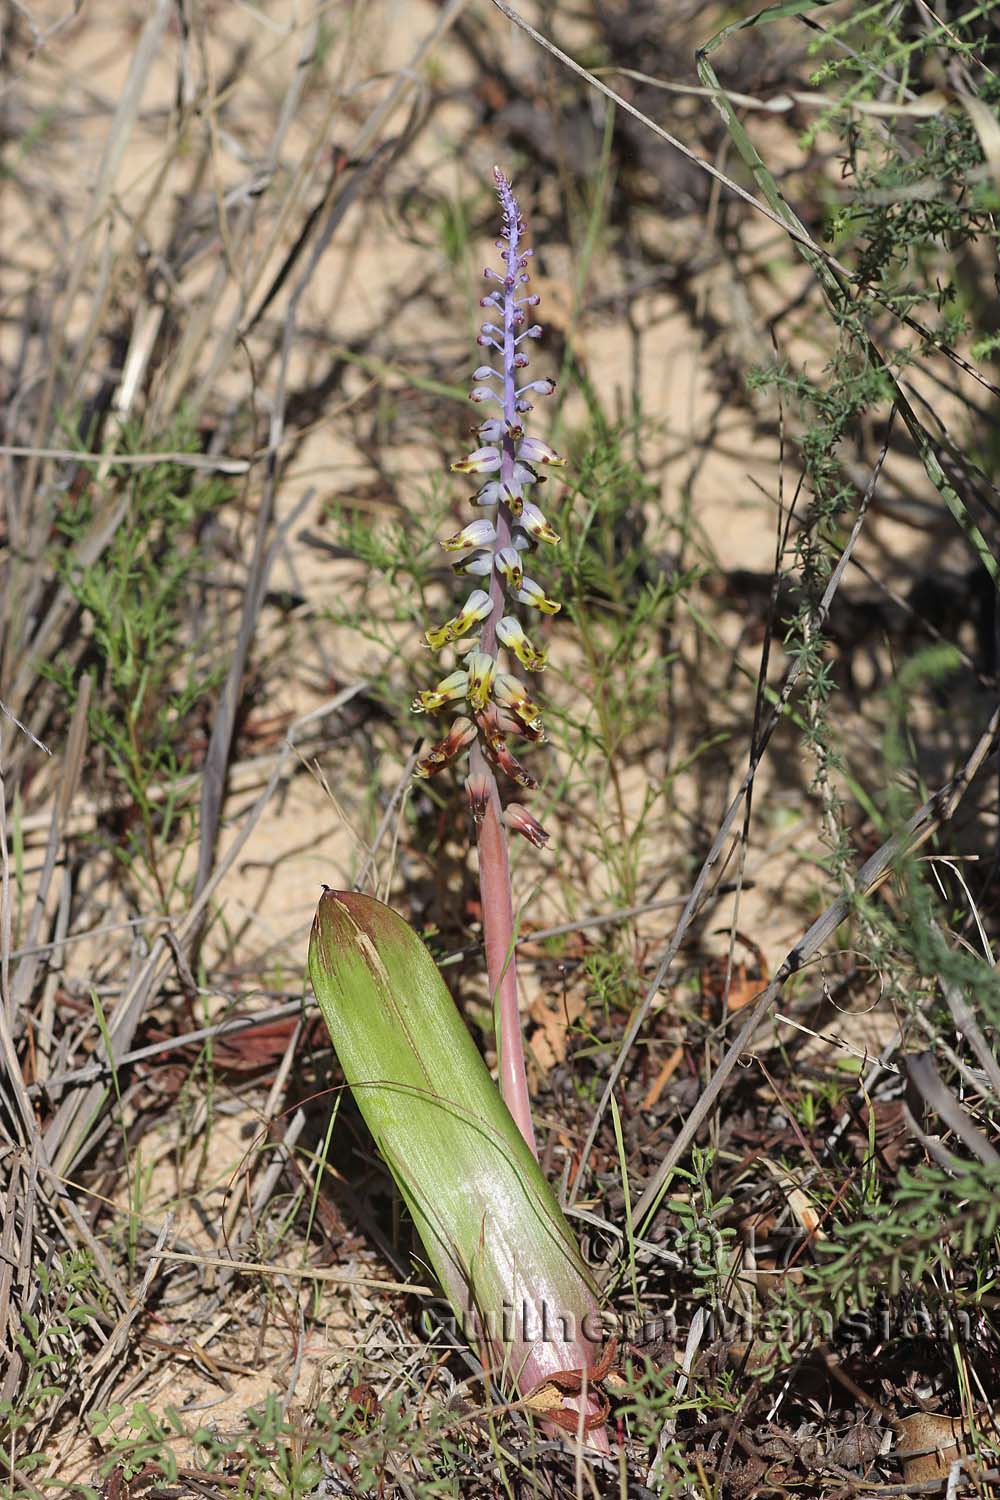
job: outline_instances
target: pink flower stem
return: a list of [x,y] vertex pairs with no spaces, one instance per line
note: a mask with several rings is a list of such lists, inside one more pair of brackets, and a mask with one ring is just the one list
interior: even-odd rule
[[470,777],[485,788],[485,809],[477,828],[477,837],[482,915],[489,984],[498,1021],[497,1034],[501,1093],[514,1120],[534,1156],[538,1155],[531,1115],[518,998],[512,893],[506,835],[495,776],[478,743],[471,747]]

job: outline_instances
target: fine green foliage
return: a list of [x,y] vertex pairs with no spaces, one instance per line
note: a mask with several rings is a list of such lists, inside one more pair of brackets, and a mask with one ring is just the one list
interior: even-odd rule
[[610,426],[595,412],[595,430],[573,456],[571,483],[556,519],[565,540],[558,554],[559,576],[556,587],[576,632],[580,662],[572,672],[583,670],[588,689],[582,716],[577,701],[562,717],[560,731],[572,769],[559,785],[558,795],[577,808],[577,815],[586,830],[588,849],[613,878],[614,901],[624,906],[635,902],[647,847],[656,825],[669,809],[673,768],[648,788],[640,807],[631,806],[623,785],[626,767],[642,755],[648,738],[668,707],[674,654],[669,644],[671,630],[683,616],[685,596],[704,570],[695,567],[679,570],[670,561],[683,543],[680,528],[650,525],[652,487],[628,451],[634,434],[625,426]]
[[[90,478],[56,517],[52,569],[78,605],[84,627],[84,649],[66,648],[42,669],[74,706],[84,673],[94,679],[89,708],[89,732],[94,747],[105,755],[126,811],[124,835],[117,846],[123,863],[131,867],[136,858],[152,877],[156,898],[168,905],[177,861],[164,868],[159,853],[183,835],[176,799],[177,782],[194,763],[198,728],[196,712],[221,678],[222,666],[198,624],[199,612],[191,607],[206,583],[198,538],[231,493],[225,481],[178,463],[116,464],[111,454],[106,462],[85,465]],[[181,454],[198,452],[197,432],[185,421],[154,440],[137,428],[121,434],[122,454],[160,449]],[[80,562],[80,545],[110,516],[115,522],[109,540],[96,560]]]

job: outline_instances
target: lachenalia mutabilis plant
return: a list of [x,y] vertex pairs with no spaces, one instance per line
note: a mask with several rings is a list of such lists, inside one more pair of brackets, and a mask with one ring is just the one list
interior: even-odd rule
[[539,742],[544,738],[539,709],[518,676],[501,668],[500,650],[505,648],[528,673],[544,671],[547,654],[524,632],[516,606],[554,615],[560,608],[524,568],[538,543],[555,544],[560,540],[531,496],[543,481],[541,466],[562,467],[565,462],[543,441],[526,433],[522,418],[534,407],[528,396],[552,394],[554,381],[523,378],[530,361],[524,347],[542,335],[541,326],[527,319],[540,297],[528,292],[531,250],[524,247],[525,224],[507,177],[494,168],[502,216],[502,235],[495,244],[503,259],[503,274],[487,267],[484,276],[495,284],[480,303],[492,315],[481,326],[477,343],[493,352],[494,362],[475,369],[471,401],[500,407],[477,426],[481,446],[451,467],[454,472],[479,476],[482,481],[472,503],[487,513],[441,544],[448,550],[466,554],[453,565],[457,574],[481,579],[456,615],[425,633],[424,641],[434,651],[455,647],[460,666],[413,700],[413,711],[434,714],[461,704],[462,711],[416,766],[416,775],[427,777],[469,750],[468,795],[476,828],[487,970],[498,1013],[499,1072],[503,1097],[532,1151],[536,1151],[526,1080],[517,993],[512,897],[505,825],[540,847],[548,840],[543,827],[519,801],[502,808],[495,767],[522,789],[538,786],[510,749],[510,737]]
[[466,553],[457,570],[483,580],[456,616],[425,635],[432,650],[457,646],[461,665],[413,705],[431,714],[461,702],[466,709],[416,767],[425,777],[469,749],[467,785],[477,829],[489,976],[499,997],[502,1096],[486,1068],[426,948],[399,915],[366,894],[326,890],[319,905],[310,940],[309,965],[313,986],[348,1084],[409,1209],[426,1254],[465,1332],[495,1379],[518,1390],[522,1403],[551,1427],[577,1434],[592,1448],[607,1454],[607,1399],[598,1389],[613,1360],[613,1340],[604,1350],[595,1284],[536,1156],[525,1080],[513,961],[513,915],[504,823],[541,846],[547,836],[520,803],[502,810],[494,767],[525,788],[536,785],[508,747],[509,736],[542,739],[538,710],[518,677],[499,668],[501,646],[530,671],[542,670],[545,654],[528,639],[513,610],[520,603],[554,614],[558,608],[523,570],[535,542],[558,540],[529,496],[540,481],[537,465],[562,463],[547,445],[524,434],[528,392],[549,393],[553,382],[521,380],[527,359],[521,346],[541,333],[524,314],[539,299],[528,295],[523,221],[506,177],[495,170],[503,217],[504,274],[486,273],[500,284],[483,301],[497,320],[484,323],[478,340],[498,355],[497,365],[477,369],[472,399],[501,406],[478,428],[482,445],[454,469],[484,476],[475,501],[489,512],[444,545]]

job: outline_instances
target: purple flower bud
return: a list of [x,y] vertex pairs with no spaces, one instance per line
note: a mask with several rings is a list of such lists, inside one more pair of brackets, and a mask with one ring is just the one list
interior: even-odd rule
[[468,455],[465,459],[451,465],[452,471],[462,473],[489,473],[498,470],[501,465],[501,454],[496,446],[485,446]]
[[540,463],[560,467],[565,466],[565,462],[550,446],[538,439],[532,438],[525,438],[520,444],[518,450],[518,457],[523,461]]
[[452,570],[458,575],[488,577],[493,573],[494,557],[492,550],[476,551],[467,557],[452,564]]

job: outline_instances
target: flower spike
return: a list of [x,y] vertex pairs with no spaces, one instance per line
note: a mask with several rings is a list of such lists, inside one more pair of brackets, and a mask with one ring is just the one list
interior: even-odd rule
[[[541,544],[556,545],[560,539],[533,498],[549,471],[561,469],[565,462],[548,443],[524,429],[532,398],[552,395],[556,383],[548,377],[531,378],[521,373],[530,363],[527,349],[541,336],[541,324],[527,321],[541,299],[529,287],[530,249],[524,246],[525,223],[507,177],[495,168],[503,231],[496,242],[503,266],[484,271],[488,286],[479,303],[487,311],[476,341],[491,361],[473,370],[469,400],[475,405],[495,403],[490,414],[474,428],[480,445],[452,465],[452,472],[476,477],[479,487],[471,503],[487,516],[470,522],[440,543],[445,552],[463,554],[450,564],[454,573],[482,580],[456,616],[425,631],[424,642],[435,652],[451,645],[460,658],[460,668],[413,698],[413,712],[437,713],[448,708],[459,711],[461,729],[433,746],[420,763],[417,774],[428,775],[474,742],[480,746],[479,771],[473,754],[472,778],[489,775],[481,755],[522,787],[535,783],[506,746],[509,735],[539,744],[544,738],[540,709],[528,696],[519,679],[503,669],[500,654],[503,647],[526,671],[539,672],[546,666],[546,652],[527,637],[515,611],[522,605],[544,614],[556,614],[561,607],[527,571],[531,553]],[[511,824],[539,847],[545,842],[521,826],[522,820]],[[477,779],[473,808],[484,806]]]
[[[486,269],[489,286],[480,303],[487,313],[476,340],[490,362],[474,370],[470,400],[491,413],[474,428],[479,446],[452,466],[453,472],[477,476],[472,504],[489,512],[445,540],[444,551],[464,554],[451,564],[453,571],[483,580],[454,617],[425,631],[424,642],[434,651],[452,646],[460,667],[413,699],[414,712],[435,713],[455,702],[459,711],[447,734],[423,752],[414,774],[427,779],[468,749],[467,796],[476,831],[483,935],[489,988],[496,1008],[498,1072],[503,1099],[529,1154],[537,1156],[519,1013],[515,932],[507,828],[541,849],[548,838],[540,823],[517,801],[503,809],[496,771],[520,788],[535,789],[539,783],[509,748],[509,738],[540,744],[544,739],[540,710],[500,656],[504,648],[528,671],[540,672],[546,665],[545,651],[526,636],[517,614],[521,604],[552,615],[561,607],[524,571],[539,543],[556,544],[558,538],[533,499],[547,475],[539,470],[560,470],[564,462],[548,444],[525,430],[530,395],[551,395],[554,382],[520,376],[530,362],[527,350],[541,334],[541,325],[527,320],[540,298],[528,290],[531,250],[524,248],[525,224],[507,177],[494,169],[502,216],[501,271]],[[575,1385],[567,1396],[555,1388],[557,1376],[599,1380],[604,1372],[589,1334],[576,1340],[573,1361],[536,1369],[525,1359],[517,1382],[530,1401],[545,1402],[534,1408],[552,1430],[581,1431],[592,1446],[607,1455],[606,1398],[585,1397]],[[485,1218],[473,1225],[473,1265],[477,1265],[490,1239]],[[556,1321],[575,1305],[560,1299]],[[402,1114],[409,1115],[411,1102],[403,1100]],[[513,1246],[519,1264],[523,1246]]]

